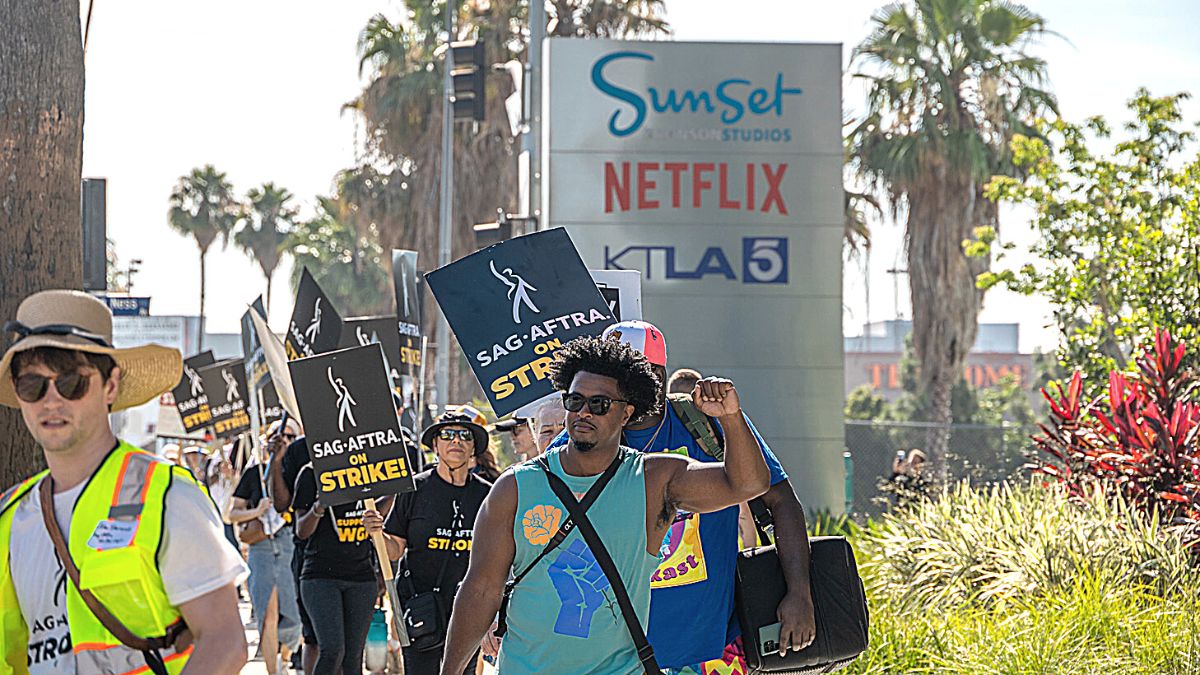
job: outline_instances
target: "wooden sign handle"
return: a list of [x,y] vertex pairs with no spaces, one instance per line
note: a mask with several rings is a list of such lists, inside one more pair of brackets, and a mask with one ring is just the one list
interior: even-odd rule
[[[372,534],[372,541],[377,554],[384,579],[385,594],[392,610],[392,627],[394,636],[404,648],[409,646],[411,641],[403,624],[402,612],[396,592],[393,571],[383,532]],[[371,510],[377,510],[374,498],[363,499],[364,508]]]

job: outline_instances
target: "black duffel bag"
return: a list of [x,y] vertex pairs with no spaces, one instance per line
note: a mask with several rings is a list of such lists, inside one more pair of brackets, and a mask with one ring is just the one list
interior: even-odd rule
[[790,650],[782,658],[778,652],[779,629],[777,608],[788,590],[775,546],[758,547],[741,551],[736,564],[736,610],[741,626],[747,664],[753,673],[830,673],[848,666],[868,645],[868,611],[865,594],[850,545],[844,537],[811,537],[811,582],[816,624],[816,636],[812,644],[798,652]]

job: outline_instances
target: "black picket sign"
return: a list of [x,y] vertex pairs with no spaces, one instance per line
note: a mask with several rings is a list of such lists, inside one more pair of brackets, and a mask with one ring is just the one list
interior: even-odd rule
[[251,317],[251,312],[257,311],[259,315],[265,319],[266,313],[261,294],[242,316],[240,321],[242,350],[245,368],[248,390],[253,392],[269,384],[270,377],[261,343]]
[[399,365],[401,357],[401,338],[396,329],[398,319],[394,316],[378,316],[374,317],[355,317],[344,319],[339,348],[357,347],[375,343],[382,344],[388,373],[394,388],[399,389],[401,374]]
[[400,378],[394,382],[405,398],[405,406],[412,408],[418,387],[416,381],[419,376],[422,356],[421,345],[421,308],[422,286],[417,268],[417,251],[395,249],[392,253],[392,267],[397,316],[396,321],[399,340],[400,363],[391,362],[399,371]]
[[285,339],[285,346],[289,360],[306,357],[336,349],[340,343],[341,318],[306,267],[302,272],[297,291],[297,297]]
[[205,351],[184,360],[183,374],[180,381],[172,391],[176,407],[181,417],[184,428],[187,433],[192,433],[210,425],[212,417],[204,391],[204,385],[199,370],[214,363],[215,359],[211,351]]
[[289,366],[321,501],[326,505],[337,505],[414,490],[414,484],[385,369],[382,345],[375,343],[291,361]]
[[215,436],[219,438],[231,438],[251,428],[244,363],[243,359],[233,359],[214,364],[198,371],[202,379],[205,393],[212,416],[211,424]]
[[547,373],[555,350],[576,337],[597,335],[614,322],[613,315],[564,228],[556,228],[512,239],[477,252],[427,274],[426,279],[497,416],[502,416],[553,392]]

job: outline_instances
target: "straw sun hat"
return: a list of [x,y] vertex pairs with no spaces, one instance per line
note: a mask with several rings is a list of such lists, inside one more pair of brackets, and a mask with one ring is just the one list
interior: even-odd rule
[[18,307],[16,320],[4,324],[4,331],[11,345],[0,360],[0,404],[11,407],[19,406],[10,372],[11,360],[16,353],[40,347],[52,347],[111,356],[121,370],[120,386],[112,410],[117,411],[146,403],[177,384],[182,374],[182,359],[178,350],[154,344],[122,349],[112,347],[112,313],[102,301],[86,293],[72,290],[47,290],[30,295]]

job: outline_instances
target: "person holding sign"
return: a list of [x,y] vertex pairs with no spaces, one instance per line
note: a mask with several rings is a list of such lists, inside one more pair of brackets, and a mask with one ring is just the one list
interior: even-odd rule
[[[650,607],[650,578],[658,564],[660,547],[678,508],[700,513],[718,510],[761,495],[769,486],[770,474],[740,407],[739,396],[731,381],[713,378],[702,381],[692,395],[697,408],[722,422],[726,438],[725,462],[704,464],[673,454],[644,454],[620,444],[624,425],[658,412],[660,383],[644,355],[617,341],[585,336],[561,347],[550,369],[550,381],[562,393],[569,443],[504,473],[485,502],[476,523],[474,551],[451,618],[442,675],[461,674],[499,611],[502,637],[498,668],[505,675],[532,673],[659,673],[643,631]],[[506,612],[500,611],[510,576]]]
[[[442,660],[445,634],[456,590],[466,573],[472,546],[473,528],[478,512],[492,485],[470,470],[472,458],[488,448],[488,435],[484,428],[465,414],[451,409],[422,433],[421,444],[433,447],[438,460],[436,467],[415,476],[416,491],[400,494],[385,522],[378,511],[367,511],[363,517],[368,533],[383,531],[386,537],[389,559],[404,559],[404,578],[399,584],[409,617],[409,632],[414,644],[404,649],[404,668],[407,673],[436,673]],[[415,623],[422,622],[434,630],[420,634]],[[473,661],[466,673],[475,673]],[[430,616],[417,616],[426,611]]]
[[361,501],[347,505],[326,507],[320,500],[312,465],[307,463],[299,472],[293,493],[292,507],[298,515],[296,536],[305,540],[300,575],[301,596],[314,630],[319,651],[312,675],[335,675],[361,672],[363,652],[378,592],[375,568],[376,555],[363,524],[364,507]]
[[183,363],[177,350],[152,345],[117,350],[112,345],[112,314],[102,300],[74,290],[47,290],[26,298],[4,330],[12,342],[0,361],[0,404],[17,408],[49,468],[0,494],[0,672],[36,675],[146,672],[161,675],[187,673],[236,674],[247,660],[246,641],[238,611],[235,587],[247,571],[237,551],[225,540],[216,510],[189,472],[115,438],[108,414],[152,401],[179,382]]

